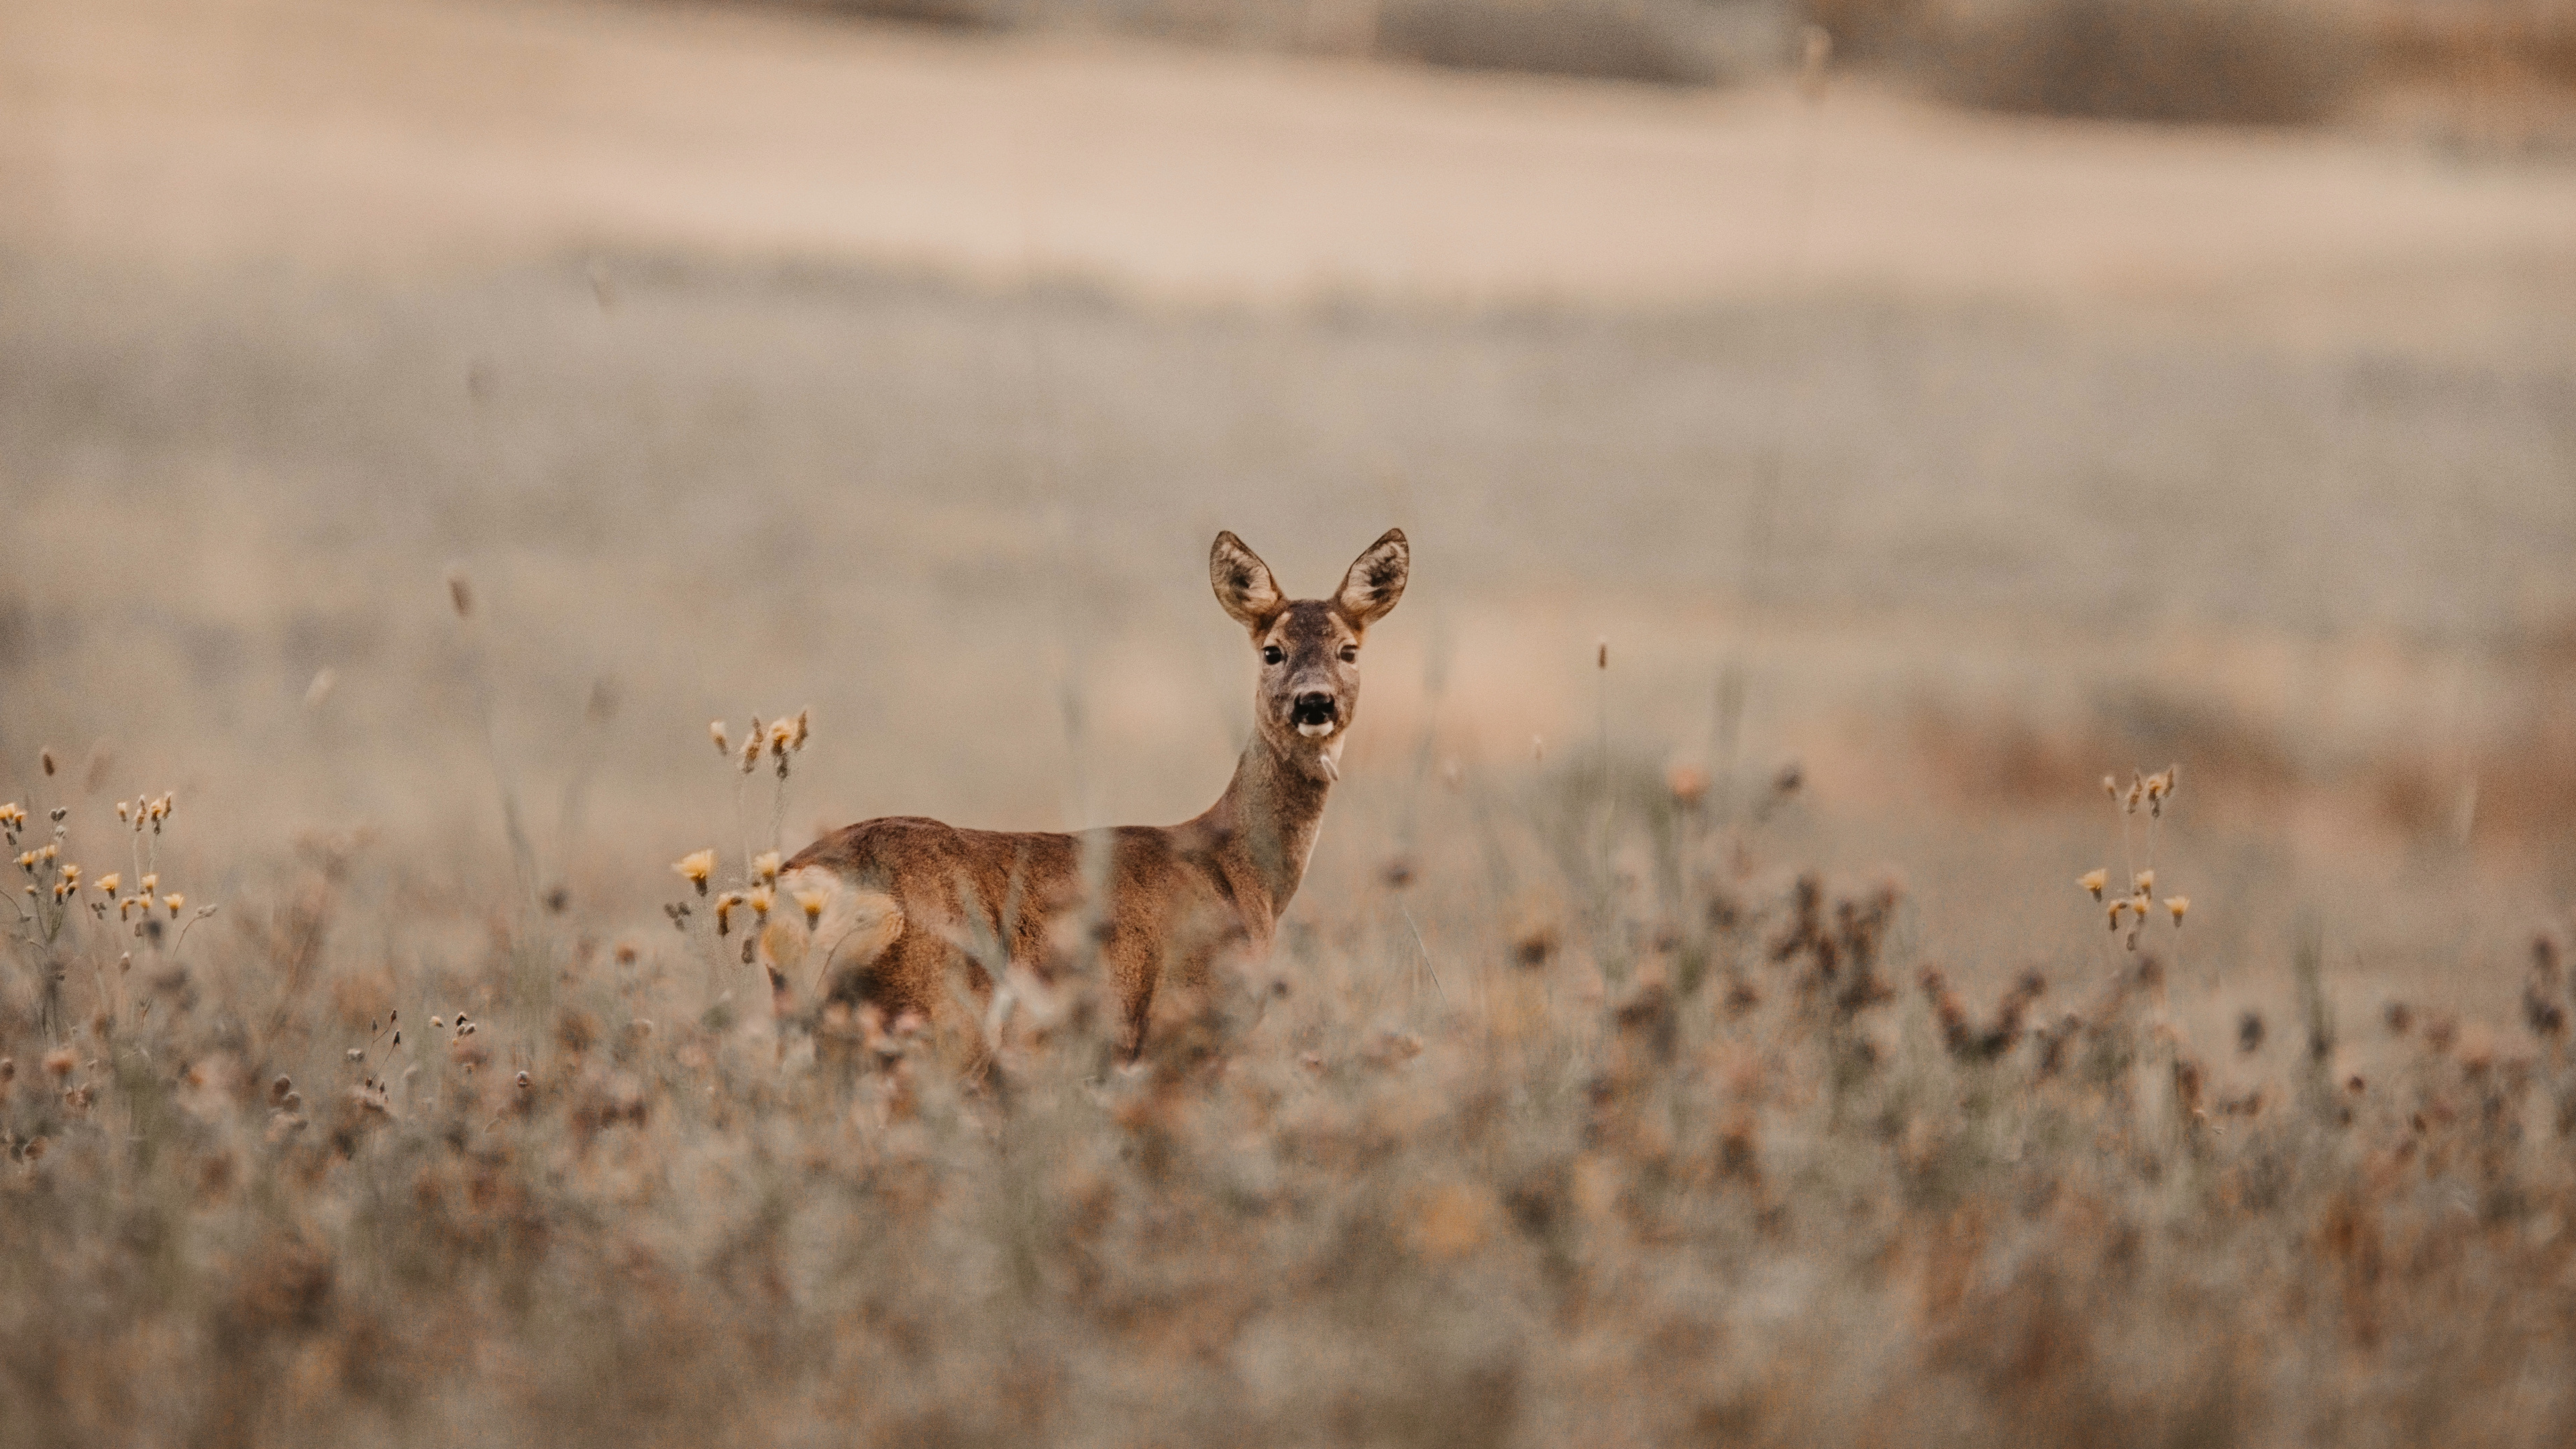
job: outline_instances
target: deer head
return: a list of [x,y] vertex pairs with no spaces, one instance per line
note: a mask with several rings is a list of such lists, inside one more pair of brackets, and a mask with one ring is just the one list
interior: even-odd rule
[[1210,556],[1211,581],[1221,607],[1246,628],[1261,666],[1255,697],[1256,730],[1273,752],[1305,773],[1328,781],[1338,777],[1338,755],[1356,712],[1360,684],[1359,659],[1367,629],[1393,609],[1403,593],[1409,573],[1409,544],[1400,529],[1390,529],[1357,558],[1330,599],[1290,600],[1281,592],[1269,568],[1230,531],[1218,534]]

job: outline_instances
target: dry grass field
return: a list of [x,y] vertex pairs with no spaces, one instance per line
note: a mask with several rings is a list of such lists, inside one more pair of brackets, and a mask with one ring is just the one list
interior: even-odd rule
[[[0,1444],[2560,1444],[2576,1435],[2576,1070],[2567,1043],[2576,865],[2576,171],[2545,157],[2458,157],[2374,133],[2191,133],[1956,116],[1882,89],[1677,93],[1106,44],[946,37],[770,13],[433,3],[25,4],[1,17],[0,252],[0,803],[15,802],[0,970]],[[1249,729],[1250,651],[1206,591],[1208,538],[1232,527],[1307,595],[1391,523],[1417,550],[1408,597],[1369,638],[1367,704],[1279,952],[1161,1018],[1127,1064],[1081,980],[1025,1001],[988,1072],[966,1077],[916,1024],[777,999],[669,863],[713,847],[722,889],[760,853],[878,813],[1023,829],[1182,819],[1214,798]],[[811,707],[812,746],[744,776],[705,735]],[[2174,764],[2176,790],[2129,812],[2101,789]]]

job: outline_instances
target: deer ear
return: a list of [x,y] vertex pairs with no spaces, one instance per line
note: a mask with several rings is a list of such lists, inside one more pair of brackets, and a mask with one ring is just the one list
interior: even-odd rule
[[1229,530],[1217,535],[1210,554],[1210,577],[1218,601],[1229,615],[1257,634],[1278,616],[1286,601],[1267,566]]
[[1334,600],[1336,607],[1356,628],[1365,629],[1392,610],[1404,592],[1409,575],[1409,544],[1401,529],[1390,529],[1358,557],[1347,573]]

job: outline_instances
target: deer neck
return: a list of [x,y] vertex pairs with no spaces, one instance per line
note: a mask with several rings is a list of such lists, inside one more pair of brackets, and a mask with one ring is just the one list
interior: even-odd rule
[[[1222,797],[1203,817],[1223,834],[1229,868],[1259,883],[1268,902],[1268,919],[1259,923],[1266,934],[1298,889],[1317,838],[1330,784],[1329,771],[1310,746],[1291,759],[1257,730]],[[1337,737],[1328,755],[1339,755]]]

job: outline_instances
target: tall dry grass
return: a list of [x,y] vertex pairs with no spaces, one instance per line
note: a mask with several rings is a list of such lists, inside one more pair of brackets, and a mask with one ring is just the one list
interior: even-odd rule
[[[0,576],[0,796],[30,810],[8,860],[60,838],[0,955],[0,1439],[10,1443],[399,1441],[1910,1442],[2557,1442],[2568,1425],[2567,983],[2528,928],[2571,900],[2561,852],[2481,857],[2511,840],[2312,824],[2352,757],[2402,761],[2422,678],[2392,639],[2456,663],[2467,751],[2417,756],[2436,815],[2557,708],[2500,684],[2556,649],[2568,372],[2543,310],[2523,351],[2311,352],[2197,333],[2092,333],[2027,313],[1850,301],[1681,316],[1150,313],[1070,290],[1006,296],[886,277],[611,259],[403,289],[132,276],[57,258],[7,258],[0,335],[0,476],[18,547]],[[1269,968],[1166,1017],[1139,1068],[1112,1062],[1076,987],[1046,1001],[988,1081],[962,1082],[905,1023],[815,1014],[657,909],[694,895],[666,861],[898,809],[1011,826],[1177,816],[1221,782],[1241,664],[1195,570],[1204,516],[1332,565],[1389,510],[1422,545],[1416,590],[1372,645],[1370,704],[1297,917]],[[784,812],[709,751],[702,722],[816,700]],[[1776,425],[1790,442],[1761,631],[1706,604],[1736,584],[1744,481]],[[2188,783],[2150,861],[2125,860],[2099,772],[2181,759]],[[2126,949],[2077,878],[2101,865],[2195,902]],[[1853,703],[1929,697],[1952,708],[1874,740]],[[2202,659],[2168,616],[2297,647]],[[2030,733],[1964,727],[1982,679]],[[2105,704],[2099,727],[2049,725],[2050,690]],[[1795,387],[1769,387],[1780,324],[1796,327]],[[176,791],[157,836],[113,807]],[[1605,674],[1591,610],[1629,610]],[[470,563],[472,620],[450,607],[452,558]]]
[[[2562,1443],[2576,1419],[2560,1363],[2576,1330],[2576,1072],[2564,1050],[2570,987],[2554,936],[2532,943],[2520,1021],[2464,1019],[2436,1000],[2338,1019],[2315,933],[2294,955],[2297,1011],[2206,1041],[2178,1024],[2171,962],[2193,939],[2180,915],[2039,968],[1992,998],[1953,986],[1895,884],[1827,879],[1778,850],[1786,781],[1629,777],[1606,758],[1446,787],[1403,871],[1311,911],[1273,961],[1161,1008],[1143,1059],[1119,1065],[1079,976],[1037,1001],[986,1077],[961,1080],[913,1022],[799,1009],[698,933],[645,928],[597,936],[498,897],[434,903],[371,887],[362,849],[327,842],[184,938],[167,899],[138,926],[88,878],[48,912],[65,860],[121,860],[132,826],[35,800],[16,846],[41,850],[0,981],[0,1364],[6,1444],[477,1442],[1480,1444],[1585,1442]],[[484,945],[443,959],[404,944],[449,911],[486,914]],[[2230,889],[2167,847],[2165,888]],[[221,835],[182,801],[153,826]],[[2070,915],[2097,908],[2060,879]]]

